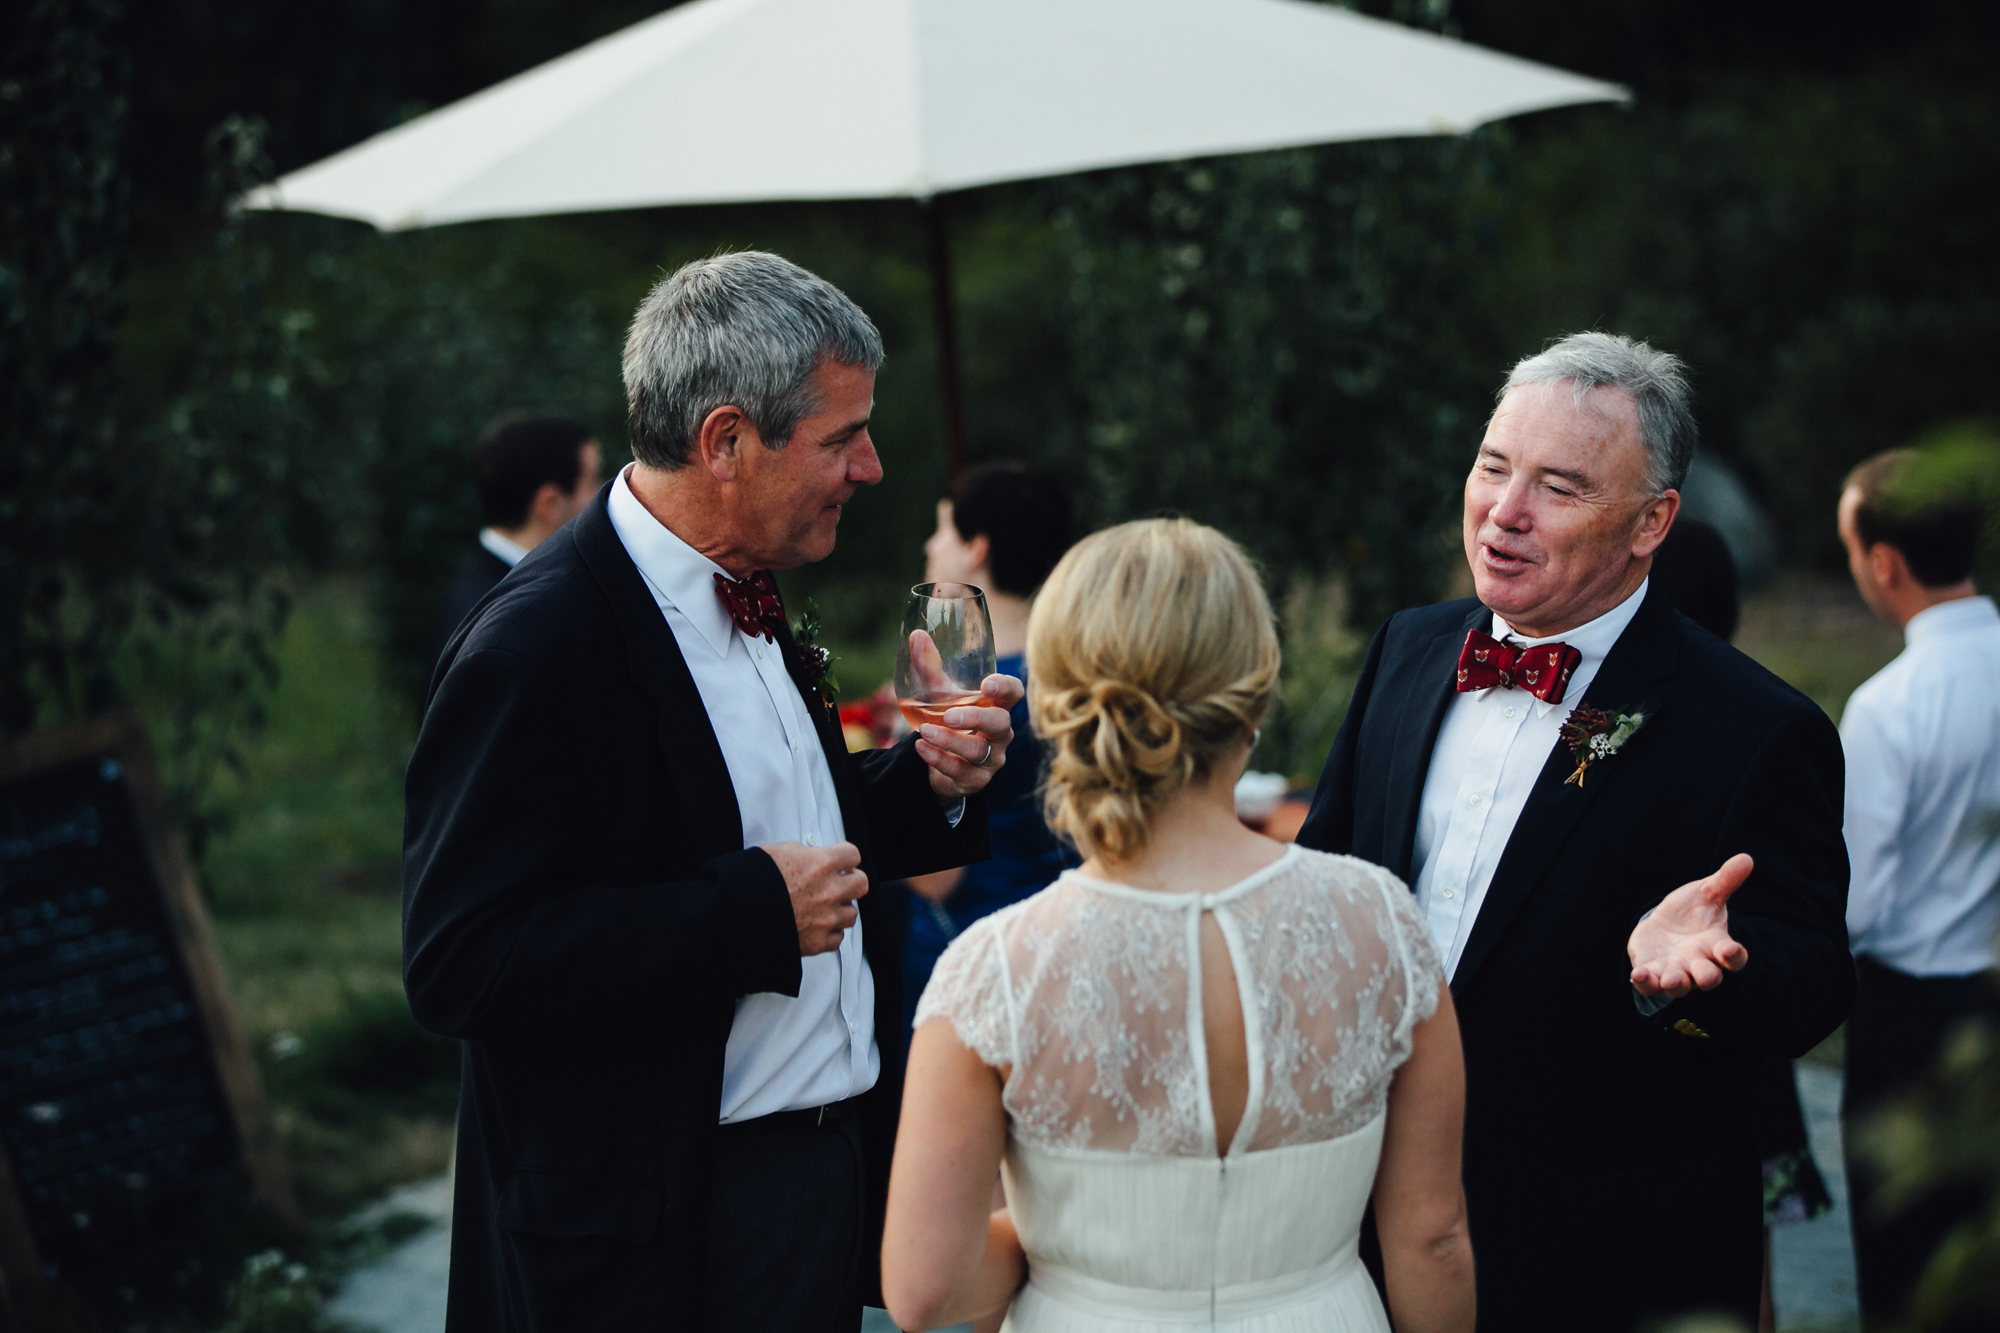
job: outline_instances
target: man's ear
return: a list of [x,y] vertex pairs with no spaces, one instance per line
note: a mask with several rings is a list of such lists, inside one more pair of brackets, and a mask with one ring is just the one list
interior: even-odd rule
[[1636,558],[1644,558],[1653,555],[1665,539],[1678,513],[1680,497],[1678,492],[1670,489],[1650,501],[1642,511],[1630,552]]
[[972,567],[976,569],[986,569],[990,576],[990,536],[982,532],[966,544]]
[[1866,556],[1872,577],[1877,586],[1886,589],[1898,588],[1911,581],[1907,562],[1901,551],[1886,542],[1878,542],[1867,549]]
[[761,447],[761,439],[745,414],[734,405],[724,405],[711,411],[703,421],[694,443],[695,458],[720,482],[734,482],[737,478],[741,459],[748,448]]
[[544,482],[537,490],[531,502],[530,511],[531,522],[552,530],[563,523],[570,501],[570,495],[553,482]]

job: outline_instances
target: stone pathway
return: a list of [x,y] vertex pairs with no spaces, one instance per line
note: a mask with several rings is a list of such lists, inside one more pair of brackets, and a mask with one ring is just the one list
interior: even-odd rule
[[[449,1255],[452,1181],[449,1173],[435,1179],[401,1187],[353,1216],[352,1223],[363,1227],[394,1214],[412,1214],[429,1219],[432,1225],[375,1262],[351,1274],[328,1309],[329,1316],[360,1329],[384,1333],[444,1333]],[[872,1308],[865,1309],[861,1333],[899,1333],[886,1311]],[[969,1333],[969,1324],[943,1333]]]
[[449,1256],[452,1179],[448,1173],[432,1180],[404,1186],[354,1216],[353,1222],[364,1226],[396,1213],[415,1214],[433,1223],[378,1260],[350,1275],[327,1312],[334,1318],[379,1333],[444,1333]]
[[[1839,1123],[1840,1075],[1820,1065],[1799,1063],[1795,1069],[1813,1151],[1835,1204],[1833,1212],[1815,1221],[1776,1228],[1773,1237],[1774,1301],[1781,1333],[1857,1333],[1858,1320]],[[329,1313],[376,1333],[443,1333],[448,1265],[451,1185],[449,1175],[398,1189],[356,1217],[361,1223],[396,1213],[412,1213],[432,1219],[435,1225],[348,1278]],[[861,1333],[897,1333],[885,1311],[866,1310]]]
[[1772,1234],[1773,1297],[1780,1333],[1856,1333],[1859,1327],[1854,1264],[1839,1120],[1841,1077],[1837,1071],[1804,1061],[1795,1063],[1795,1074],[1814,1158],[1826,1182],[1835,1207],[1817,1220],[1776,1227]]

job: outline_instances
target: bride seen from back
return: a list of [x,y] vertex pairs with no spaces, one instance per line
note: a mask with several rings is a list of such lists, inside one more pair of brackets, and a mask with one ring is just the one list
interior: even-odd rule
[[[1464,1081],[1456,1023],[1434,948],[1407,887],[1369,863],[1280,845],[1242,826],[1232,796],[1277,681],[1280,655],[1268,601],[1250,562],[1226,536],[1183,519],[1126,523],[1084,539],[1056,567],[1036,600],[1028,629],[1029,710],[1048,753],[1045,813],[1087,859],[1042,893],[973,924],[946,950],[918,1009],[888,1203],[881,1272],[889,1312],[908,1331],[1000,1317],[1014,1333],[1146,1333],[1197,1324],[1238,1333],[1472,1329],[1473,1267],[1459,1176]],[[1356,1252],[1362,1216],[1371,1199],[1382,1245],[1387,1312]],[[994,1173],[1002,1174],[1008,1207],[992,1212]]]

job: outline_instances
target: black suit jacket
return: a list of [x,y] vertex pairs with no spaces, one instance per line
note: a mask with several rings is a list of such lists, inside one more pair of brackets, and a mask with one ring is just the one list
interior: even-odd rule
[[[1813,703],[1677,612],[1653,589],[1591,683],[1584,702],[1648,719],[1619,752],[1591,767],[1581,787],[1564,784],[1575,765],[1566,744],[1553,747],[1498,866],[1451,984],[1463,1035],[1468,1083],[1464,1173],[1478,1275],[1481,1329],[1630,1329],[1646,1313],[1701,1307],[1735,1309],[1754,1323],[1761,1265],[1761,1188],[1753,1112],[1760,1056],[1803,1054],[1843,1021],[1854,989],[1843,918],[1848,870],[1842,834],[1843,758],[1834,727]],[[1397,614],[1376,635],[1299,842],[1372,860],[1410,881],[1420,799],[1467,630],[1490,627],[1490,611],[1468,599]],[[1625,945],[1637,920],[1677,886],[1709,874],[1736,851],[1755,856],[1756,871],[1730,902],[1730,931],[1750,952],[1746,969],[1647,1018],[1634,1007]]]
[[433,628],[431,658],[434,668],[441,661],[445,647],[450,643],[457,629],[471,612],[511,570],[508,564],[483,546],[479,546],[448,587]]
[[[797,995],[802,968],[788,891],[772,859],[742,845],[741,818],[721,751],[675,639],[615,532],[602,493],[580,517],[534,550],[471,614],[446,649],[406,776],[404,975],[411,1007],[423,1026],[464,1041],[448,1324],[454,1331],[685,1328],[698,1310],[724,1049],[737,997],[761,991]],[[846,824],[871,884],[965,864],[985,856],[984,803],[975,798],[954,830],[937,807],[922,760],[908,746],[849,757],[832,713],[808,691]],[[900,904],[878,889],[861,900],[865,952],[873,973],[883,1074],[862,1112],[878,1222],[901,1085]]]

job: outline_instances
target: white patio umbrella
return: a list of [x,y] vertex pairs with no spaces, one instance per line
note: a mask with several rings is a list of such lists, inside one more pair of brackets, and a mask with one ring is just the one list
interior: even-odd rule
[[[245,198],[246,206],[358,217],[386,231],[478,219],[682,204],[902,196],[929,202],[940,192],[1096,168],[1346,140],[1465,132],[1495,118],[1563,105],[1625,99],[1623,88],[1305,0],[692,0],[289,175]],[[927,206],[946,411],[955,468],[963,456],[949,272],[941,214]]]

